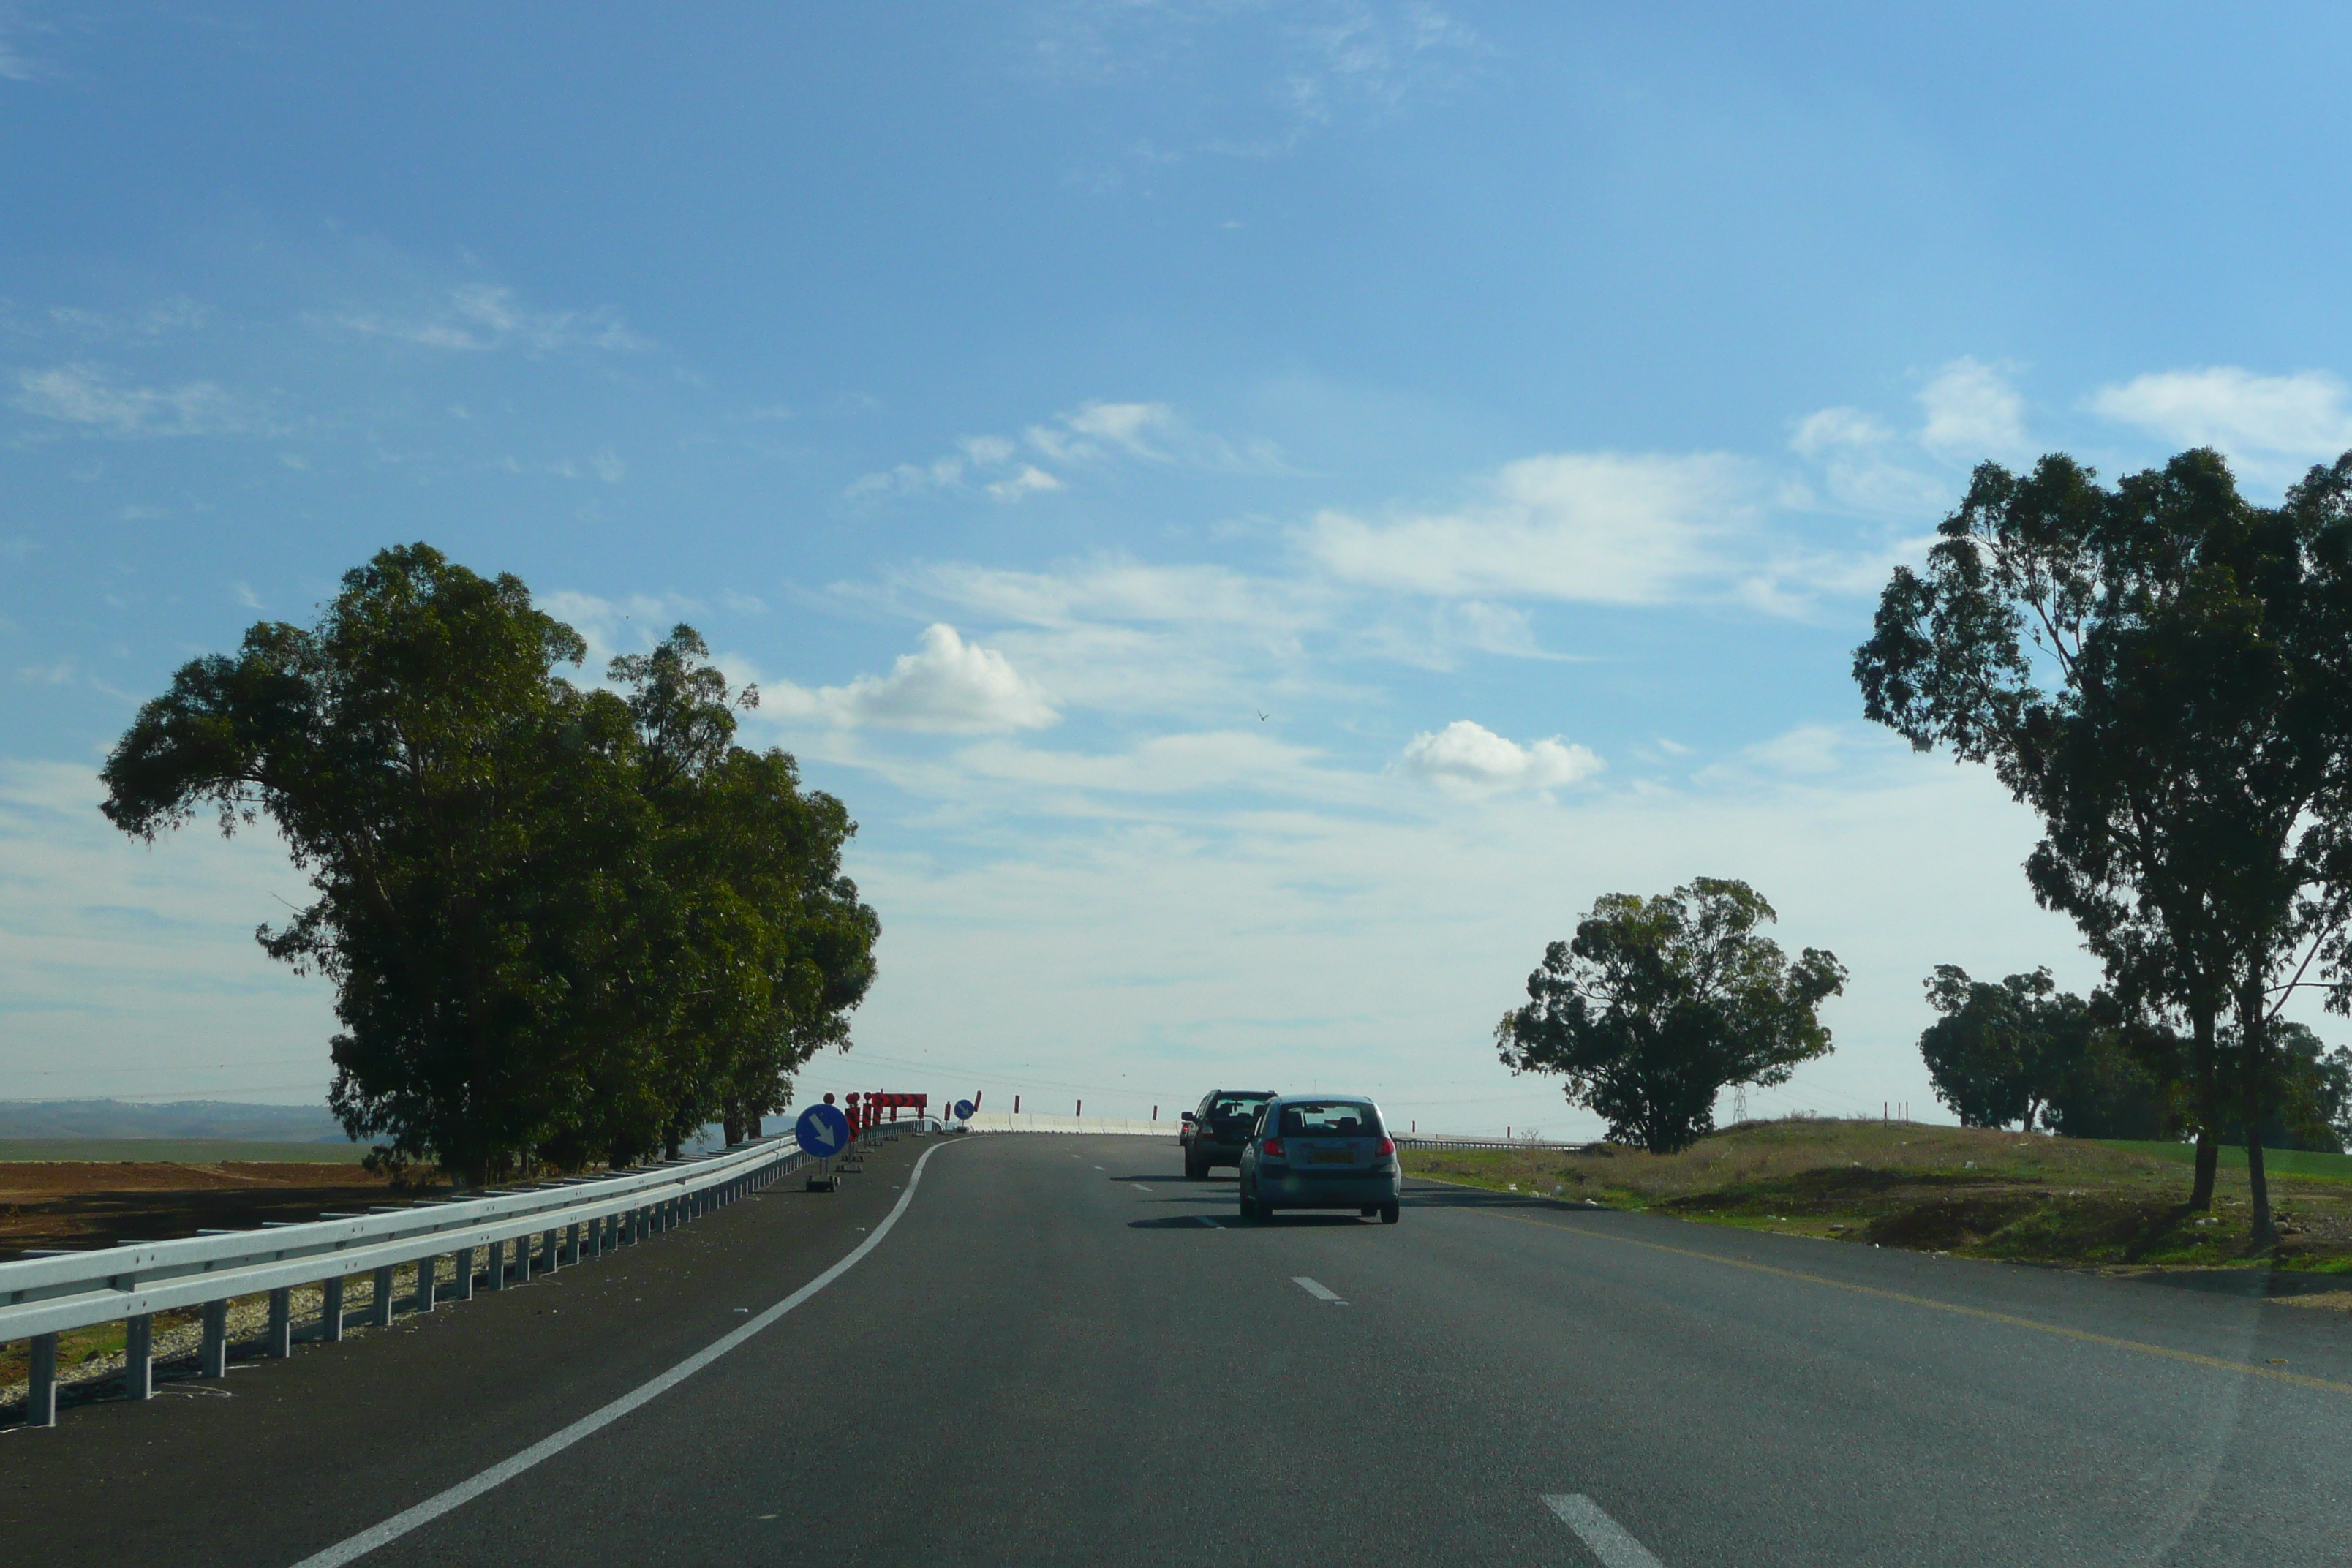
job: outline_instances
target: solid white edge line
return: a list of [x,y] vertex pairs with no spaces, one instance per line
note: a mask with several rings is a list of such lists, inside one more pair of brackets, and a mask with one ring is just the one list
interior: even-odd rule
[[1581,1495],[1545,1496],[1542,1500],[1580,1539],[1607,1568],[1664,1568],[1657,1559],[1591,1499]]
[[361,1532],[299,1561],[292,1568],[339,1568],[464,1505],[571,1447],[676,1386],[753,1337],[845,1274],[877,1246],[909,1205],[927,1161],[949,1144],[937,1144],[917,1162],[903,1193],[891,1211],[858,1246],[810,1282],[716,1342],[653,1379],[496,1465]]

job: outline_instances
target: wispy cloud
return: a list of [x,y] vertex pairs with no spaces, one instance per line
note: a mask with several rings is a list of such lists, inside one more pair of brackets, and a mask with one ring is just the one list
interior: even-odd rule
[[1926,448],[1940,457],[1972,461],[1981,458],[2013,458],[2023,454],[2027,447],[2023,402],[2001,368],[1966,356],[1946,364],[1923,388],[1918,397],[1927,419],[1918,439]]
[[1767,495],[1751,465],[1720,453],[1675,456],[1572,453],[1526,458],[1504,466],[1463,507],[1374,521],[1335,511],[1319,513],[1301,536],[1305,549],[1324,569],[1343,581],[1411,593],[1449,597],[1542,598],[1631,605],[1664,603],[1718,584],[1739,570],[1738,542],[1755,531]]
[[[964,437],[950,451],[926,463],[906,463],[863,476],[846,489],[850,498],[866,499],[968,489],[975,484],[995,499],[1006,502],[1066,488],[1066,475],[1079,469],[1131,462],[1234,473],[1288,472],[1275,444],[1265,441],[1236,442],[1196,428],[1166,403],[1093,401],[1025,427],[1019,440],[993,434]],[[1024,449],[1061,471],[1050,471],[1021,457]]]
[[[1026,70],[1051,82],[1097,87],[1165,83],[1186,106],[1206,103],[1253,105],[1221,110],[1222,124],[1194,125],[1129,146],[1127,160],[1138,163],[1173,162],[1192,152],[1251,158],[1283,157],[1318,132],[1354,121],[1373,122],[1414,100],[1438,96],[1462,86],[1489,47],[1473,30],[1436,5],[1421,3],[1380,4],[1370,0],[1313,0],[1280,7],[1203,0],[1107,5],[1076,0],[1032,9]],[[1237,95],[1222,78],[1211,92],[1198,79],[1211,62],[1253,61],[1255,72]],[[1116,190],[1124,182],[1117,170],[1097,170],[1087,178],[1098,190]]]
[[430,348],[473,353],[515,348],[536,353],[567,350],[635,351],[652,348],[652,342],[631,330],[608,308],[591,310],[537,310],[520,304],[512,289],[485,283],[468,283],[453,289],[438,306],[411,316],[368,311],[345,312],[330,318],[334,325],[365,335],[385,337]]
[[263,411],[253,403],[205,380],[161,388],[122,384],[98,366],[74,363],[46,371],[19,371],[14,406],[26,413],[100,434],[121,437],[158,437],[262,433],[273,427]]
[[2242,367],[2218,366],[2150,374],[2099,388],[2088,401],[2092,412],[2184,446],[2211,446],[2263,472],[2276,475],[2300,462],[2331,459],[2352,447],[2352,409],[2347,408],[2345,383],[2322,370],[2268,376]]
[[196,331],[207,325],[215,316],[213,309],[183,296],[174,296],[135,310],[102,310],[81,307],[55,307],[47,312],[49,320],[57,328],[83,338],[104,341],[152,342],[176,332]]

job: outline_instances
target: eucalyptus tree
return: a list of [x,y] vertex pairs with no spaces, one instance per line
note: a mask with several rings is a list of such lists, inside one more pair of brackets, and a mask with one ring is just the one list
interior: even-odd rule
[[1778,919],[1769,903],[1744,881],[1700,878],[1663,896],[1612,894],[1597,900],[1569,942],[1553,942],[1527,983],[1528,1003],[1504,1016],[1495,1034],[1501,1059],[1514,1072],[1559,1073],[1568,1100],[1601,1115],[1613,1139],[1660,1152],[1676,1152],[1713,1129],[1715,1102],[1723,1088],[1741,1084],[1770,1086],[1787,1081],[1797,1065],[1831,1051],[1831,1033],[1817,1017],[1821,1003],[1842,991],[1846,973],[1831,952],[1808,947],[1793,963],[1759,928]]
[[275,622],[253,626],[237,653],[189,660],[164,694],[146,703],[105,764],[105,815],[125,831],[151,840],[210,806],[225,834],[267,816],[310,881],[314,901],[258,938],[273,956],[333,981],[339,1021],[331,1104],[352,1137],[386,1136],[383,1153],[396,1163],[427,1158],[478,1180],[577,1123],[613,1026],[581,1030],[604,996],[627,994],[631,923],[621,912],[646,892],[650,817],[630,779],[634,736],[618,700],[581,694],[556,673],[585,654],[579,634],[535,607],[512,575],[483,578],[421,544],[385,550],[350,574],[315,627]]
[[847,1044],[847,1016],[870,984],[878,923],[840,867],[854,825],[837,799],[801,788],[790,756],[734,747],[735,714],[754,694],[730,691],[690,627],[610,669],[624,692],[578,689],[558,673],[586,653],[579,634],[538,609],[515,577],[482,578],[422,544],[387,550],[352,572],[314,627],[267,622],[250,628],[237,654],[192,659],[139,715],[105,765],[106,815],[127,832],[151,840],[211,807],[225,833],[268,818],[312,883],[313,901],[258,937],[271,954],[333,982],[339,1022],[330,1104],[353,1138],[382,1138],[377,1163],[430,1162],[476,1181],[533,1160],[566,1168],[670,1149],[711,1118],[725,1121],[731,1138],[790,1096],[789,1073],[820,1047]]
[[2015,1121],[2029,1131],[2062,1098],[2090,1047],[2094,1027],[2091,1005],[2077,994],[2058,992],[2047,968],[2009,975],[1997,984],[1974,980],[1957,965],[1938,965],[1925,984],[1927,999],[1940,1016],[1921,1034],[1919,1045],[1937,1096],[1968,1127],[2002,1127]]
[[757,1129],[761,1117],[790,1102],[793,1072],[826,1046],[847,1046],[849,1016],[872,983],[878,921],[841,868],[842,851],[857,828],[838,798],[801,788],[795,760],[779,750],[756,752],[734,744],[739,712],[757,708],[757,688],[730,689],[694,627],[681,624],[650,652],[616,658],[609,668],[638,730],[642,786],[660,818],[659,866],[667,890],[676,1010],[657,1068],[660,1142],[671,1146],[706,1121],[719,1120],[730,1144]]
[[[2262,1122],[2274,1085],[2270,1026],[2294,986],[2327,983],[2340,1005],[2347,863],[2347,657],[2352,651],[2346,501],[2352,458],[2313,473],[2276,509],[2246,501],[2220,455],[2199,448],[2106,488],[2066,456],[2049,455],[2022,478],[1990,462],[1979,467],[1960,507],[1942,524],[1923,574],[1897,567],[1853,666],[1867,713],[1925,750],[1948,745],[1960,760],[1984,763],[2042,819],[2042,836],[2025,866],[2038,900],[2072,915],[2125,1008],[2188,1021],[2181,1079],[2200,1143],[2192,1205],[2210,1207],[2219,1135]],[[2270,1236],[2268,1196],[2258,1137],[2248,1142],[2258,1241]]]

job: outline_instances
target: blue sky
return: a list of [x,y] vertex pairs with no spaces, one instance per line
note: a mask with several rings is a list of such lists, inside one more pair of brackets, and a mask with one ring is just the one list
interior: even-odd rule
[[1832,947],[1854,973],[1830,1015],[1839,1051],[1756,1107],[1843,1112],[1931,1099],[1914,1047],[1930,964],[2094,978],[2064,923],[2033,909],[2019,869],[2032,824],[1986,781],[1864,727],[1846,669],[1878,587],[1948,508],[1972,463],[2068,449],[2111,475],[2212,441],[2262,495],[2349,446],[2344,15],[2326,8],[1755,7],[1234,4],[482,8],[0,5],[0,1098],[103,1092],[299,1100],[324,1087],[327,999],[250,942],[302,889],[266,838],[127,844],[95,816],[94,763],[173,668],[264,616],[303,618],[374,548],[421,537],[482,571],[515,571],[608,656],[688,618],[764,697],[751,738],[789,747],[862,821],[855,868],[884,919],[883,973],[849,1057],[812,1069],[811,1087],[1022,1091],[1034,1106],[1170,1114],[1215,1080],[1359,1086],[1433,1127],[1591,1131],[1547,1083],[1503,1074],[1486,1037],[1538,955],[1601,893],[1746,875],[1780,908],[1784,942]]

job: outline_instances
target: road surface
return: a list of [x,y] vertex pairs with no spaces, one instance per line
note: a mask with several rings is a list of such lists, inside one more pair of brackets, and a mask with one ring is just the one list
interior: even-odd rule
[[290,1564],[365,1544],[368,1531],[603,1409],[785,1300],[898,1217],[858,1262],[708,1365],[354,1561],[373,1564],[1196,1564],[1478,1563],[1748,1568],[1777,1564],[2322,1564],[2352,1561],[2352,1326],[2341,1315],[2216,1293],[1763,1236],[1413,1183],[1401,1226],[1307,1214],[1242,1226],[1230,1178],[1187,1184],[1172,1142],[1007,1135],[894,1142],[836,1197],[779,1189],[618,1255],[381,1333],[233,1372],[225,1390],[69,1410],[58,1430],[0,1435],[0,1539],[23,1563]]

